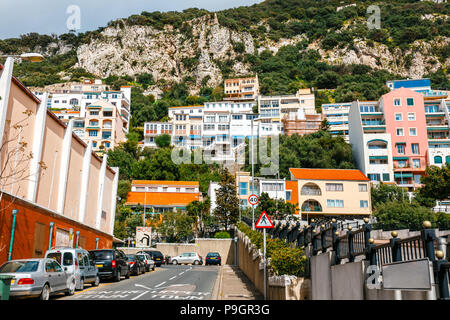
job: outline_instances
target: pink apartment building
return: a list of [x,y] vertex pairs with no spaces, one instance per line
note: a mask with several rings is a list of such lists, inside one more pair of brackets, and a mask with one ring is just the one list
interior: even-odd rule
[[420,184],[420,177],[424,174],[427,164],[428,145],[427,128],[425,115],[424,100],[424,95],[407,88],[401,88],[392,91],[382,96],[380,100],[380,105],[384,113],[386,129],[386,133],[390,134],[391,139],[394,180],[398,185],[410,186],[414,187]]

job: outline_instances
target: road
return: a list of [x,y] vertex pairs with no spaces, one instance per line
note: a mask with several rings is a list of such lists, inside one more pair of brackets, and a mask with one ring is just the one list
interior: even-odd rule
[[88,284],[83,291],[76,291],[74,296],[62,296],[53,298],[60,300],[209,300],[213,299],[212,294],[213,289],[220,270],[220,266],[202,266],[180,265],[168,265],[155,268],[155,271],[149,272],[139,276],[132,276],[127,281],[123,276],[121,282],[110,282],[112,281],[101,282],[98,287],[92,287]]

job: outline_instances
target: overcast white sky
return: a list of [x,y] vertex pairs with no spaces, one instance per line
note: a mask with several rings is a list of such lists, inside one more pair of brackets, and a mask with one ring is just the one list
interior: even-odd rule
[[194,7],[206,9],[210,11],[216,11],[240,6],[249,5],[262,2],[262,0],[0,0],[0,39],[4,39],[18,36],[25,33],[36,32],[43,34],[60,34],[68,32],[67,24],[70,14],[66,13],[69,6],[74,5],[79,6],[81,13],[81,29],[77,32],[84,32],[97,29],[98,27],[105,26],[110,21],[119,18],[123,18],[146,11],[150,12],[155,11],[181,11],[185,9]]

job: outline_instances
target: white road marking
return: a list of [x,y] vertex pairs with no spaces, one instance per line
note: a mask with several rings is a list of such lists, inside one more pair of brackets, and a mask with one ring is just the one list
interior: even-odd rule
[[146,291],[137,296],[130,300],[135,300],[139,298],[145,294],[149,292],[150,291]]
[[155,288],[160,286],[164,284],[165,283],[167,282],[165,281],[155,286]]
[[135,284],[135,286],[141,287],[146,289],[151,290],[151,288],[149,288],[141,284]]
[[176,278],[176,276],[174,276],[169,279],[170,280],[172,280]]

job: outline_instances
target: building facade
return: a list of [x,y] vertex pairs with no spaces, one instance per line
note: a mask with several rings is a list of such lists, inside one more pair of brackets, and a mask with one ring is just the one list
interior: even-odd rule
[[92,144],[87,144],[72,132],[72,124],[66,125],[47,109],[47,94],[42,95],[42,101],[38,98],[12,75],[12,66],[8,65],[4,67],[0,65],[1,76],[0,81],[0,105],[2,112],[0,117],[2,149],[0,162],[3,174],[0,178],[0,188],[2,195],[0,206],[0,249],[0,263],[8,259],[42,257],[46,250],[55,246],[82,246],[87,249],[104,248],[112,248],[118,178],[118,168],[111,168],[106,164],[107,156],[102,159],[92,152]]
[[193,201],[202,201],[202,196],[199,190],[199,182],[195,181],[168,181],[146,180],[133,180],[131,190],[128,194],[125,205],[134,208],[142,206],[147,210],[147,213],[162,213],[166,211],[186,210],[186,206]]
[[[359,218],[371,215],[370,181],[361,171],[350,169],[324,169],[290,168],[292,182],[288,183],[291,193],[291,201],[293,204],[294,199],[298,199],[298,207],[302,220],[307,220],[311,218],[321,217]],[[296,191],[297,193],[293,198],[292,193]]]

